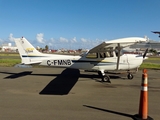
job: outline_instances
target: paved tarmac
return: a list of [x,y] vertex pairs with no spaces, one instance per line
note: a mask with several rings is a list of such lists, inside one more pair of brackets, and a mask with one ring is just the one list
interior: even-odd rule
[[[56,68],[24,68],[4,67],[0,67],[0,120],[65,120],[133,120],[133,115],[137,114],[139,107],[140,87],[141,81],[142,71],[137,72],[134,76],[134,80],[128,80],[125,75],[121,76],[110,76],[112,84],[105,83],[101,83],[99,78],[96,73],[79,71],[79,70]],[[156,120],[160,119],[160,70],[148,70],[149,79],[149,116]]]

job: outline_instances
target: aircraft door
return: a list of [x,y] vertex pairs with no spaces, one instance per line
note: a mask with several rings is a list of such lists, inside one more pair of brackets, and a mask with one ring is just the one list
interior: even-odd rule
[[115,70],[116,68],[117,59],[118,58],[114,57],[113,51],[106,51],[108,52],[103,52],[99,53],[99,57],[98,58],[100,62],[98,64],[99,69],[100,69],[103,70],[101,69],[106,70]]
[[129,59],[128,57],[130,57],[126,54],[125,53],[126,58],[125,63],[128,70],[130,68]]

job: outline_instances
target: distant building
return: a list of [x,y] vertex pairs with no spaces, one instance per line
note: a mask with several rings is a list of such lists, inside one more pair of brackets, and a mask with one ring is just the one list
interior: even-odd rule
[[[129,52],[134,53],[143,54],[146,49],[148,48],[150,50],[151,49],[156,50],[158,55],[160,55],[160,42],[155,41],[151,40],[150,40],[146,43],[139,43],[131,46],[127,49],[125,49],[124,48],[125,52]],[[148,51],[147,56],[152,56],[153,54],[154,53],[149,53]]]
[[130,46],[130,48],[136,48],[145,49],[146,48],[159,50],[160,48],[160,42],[155,41],[151,40],[150,40],[146,43],[141,43]]
[[18,50],[18,48],[14,46],[13,47],[11,43],[7,43],[9,44],[2,44],[2,45],[1,49],[2,47],[1,51],[4,52],[17,52]]

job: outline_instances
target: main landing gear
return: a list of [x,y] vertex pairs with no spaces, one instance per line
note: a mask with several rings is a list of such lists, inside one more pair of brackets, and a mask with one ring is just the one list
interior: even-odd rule
[[[102,82],[106,82],[111,83],[110,78],[107,74],[104,73],[104,71],[98,71],[98,75],[102,78]],[[134,76],[133,75],[133,74],[128,71],[127,74],[128,72],[127,78],[131,80],[131,78],[132,80]]]
[[108,75],[103,72],[105,71],[98,71],[98,75],[102,78],[102,82],[106,82],[111,83],[110,78]]

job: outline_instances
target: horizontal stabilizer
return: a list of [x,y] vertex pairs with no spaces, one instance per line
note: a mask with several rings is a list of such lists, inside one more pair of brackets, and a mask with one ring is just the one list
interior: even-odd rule
[[33,62],[27,62],[21,64],[30,65],[35,64],[39,64],[43,61],[37,61]]

